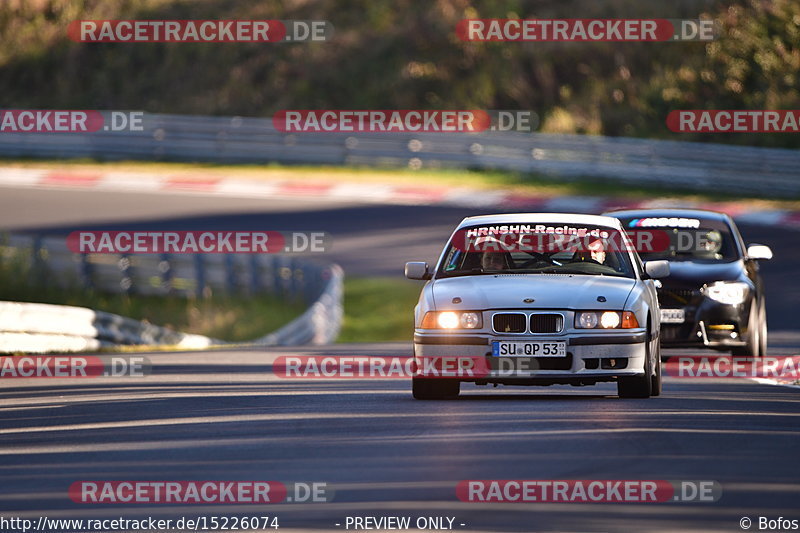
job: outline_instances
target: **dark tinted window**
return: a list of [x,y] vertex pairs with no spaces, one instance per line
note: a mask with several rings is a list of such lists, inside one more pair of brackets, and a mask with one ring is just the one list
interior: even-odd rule
[[663,232],[669,237],[668,243],[662,239],[656,249],[651,251],[638,245],[637,250],[644,261],[664,259],[672,261],[729,262],[740,258],[735,239],[728,225],[723,221],[678,217],[644,217],[642,218],[620,218],[626,230],[654,230]]

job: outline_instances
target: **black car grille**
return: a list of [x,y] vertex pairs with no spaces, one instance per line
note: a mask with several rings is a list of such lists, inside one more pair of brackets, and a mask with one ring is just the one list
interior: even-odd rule
[[530,316],[530,329],[531,333],[557,333],[561,331],[563,327],[563,316],[556,314],[534,314]]
[[516,313],[503,313],[493,315],[493,329],[499,333],[524,333],[526,330],[526,317],[524,314]]
[[663,308],[683,307],[689,304],[701,294],[699,289],[662,289],[658,291],[658,297],[659,303]]
[[532,314],[529,319],[523,313],[498,313],[493,316],[493,329],[498,333],[524,333],[527,331],[538,334],[557,333],[563,329],[563,317],[559,314]]

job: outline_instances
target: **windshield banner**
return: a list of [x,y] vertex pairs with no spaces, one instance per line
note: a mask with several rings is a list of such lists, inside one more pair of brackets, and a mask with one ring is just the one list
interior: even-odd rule
[[469,252],[524,252],[547,253],[570,252],[589,252],[601,249],[605,251],[633,251],[644,253],[665,251],[670,248],[671,241],[669,233],[663,230],[630,230],[624,234],[611,228],[597,228],[565,225],[527,224],[473,227],[457,230],[450,244],[456,249]]

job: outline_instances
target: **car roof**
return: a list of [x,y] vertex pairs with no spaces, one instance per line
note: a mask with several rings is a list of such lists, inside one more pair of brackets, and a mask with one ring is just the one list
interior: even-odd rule
[[476,225],[499,224],[528,224],[541,223],[558,224],[581,225],[591,225],[608,227],[620,230],[622,229],[620,221],[614,217],[597,215],[574,214],[568,213],[515,213],[513,214],[499,214],[475,216],[464,218],[459,225],[457,229]]
[[626,209],[610,211],[603,214],[607,216],[627,218],[655,218],[670,217],[691,218],[721,221],[729,221],[730,217],[727,214],[715,211],[701,209],[687,208],[645,208],[641,209]]

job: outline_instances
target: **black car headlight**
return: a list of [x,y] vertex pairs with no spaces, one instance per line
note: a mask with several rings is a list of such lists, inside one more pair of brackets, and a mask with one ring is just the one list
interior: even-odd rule
[[718,282],[701,289],[704,295],[713,300],[724,304],[735,305],[743,303],[747,297],[750,287],[747,283],[741,282]]

